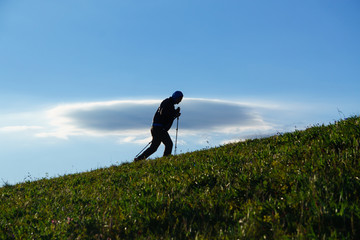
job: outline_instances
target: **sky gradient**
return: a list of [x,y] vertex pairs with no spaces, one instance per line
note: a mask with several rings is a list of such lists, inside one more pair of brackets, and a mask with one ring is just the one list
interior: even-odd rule
[[[116,0],[102,1],[89,0],[69,1],[22,0],[16,1],[0,1],[0,158],[2,166],[0,172],[0,185],[5,182],[12,183],[90,170],[130,161],[151,139],[150,128],[153,115],[160,102],[177,90],[184,92],[184,101],[179,105],[183,111],[179,124],[178,153],[217,146],[228,142],[301,129],[317,124],[325,124],[359,113],[360,92],[360,21],[358,1],[308,0],[295,2],[283,0],[265,1],[231,0],[227,1],[199,0],[167,1],[163,0],[145,1]],[[161,156],[164,148],[160,147],[153,157]],[[170,131],[170,136],[175,137],[174,126]]]

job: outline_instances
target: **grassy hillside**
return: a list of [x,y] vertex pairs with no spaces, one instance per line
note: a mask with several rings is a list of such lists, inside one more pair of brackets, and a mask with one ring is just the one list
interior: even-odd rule
[[130,239],[134,238],[165,239],[209,238],[222,239],[280,239],[285,238],[360,239],[360,118],[354,117],[328,126],[315,126],[304,131],[282,134],[262,139],[250,140],[243,142],[171,157],[121,165],[89,172],[4,187],[0,189],[0,239]]

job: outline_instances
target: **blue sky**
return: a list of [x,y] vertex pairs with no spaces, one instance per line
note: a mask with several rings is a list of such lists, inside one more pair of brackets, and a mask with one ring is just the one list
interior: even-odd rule
[[[158,104],[177,90],[182,90],[186,98],[178,105],[182,108],[178,145],[178,153],[220,145],[231,141],[302,129],[315,124],[327,124],[343,117],[359,114],[360,66],[360,5],[359,1],[311,0],[297,1],[193,0],[169,1],[162,0],[146,1],[114,0],[102,1],[88,0],[68,1],[25,0],[13,1],[2,0],[0,4],[0,137],[0,184],[4,182],[13,183],[89,170],[130,161],[151,140],[149,127]],[[162,147],[152,157],[162,156]],[[174,127],[170,131],[170,136],[175,137]]]

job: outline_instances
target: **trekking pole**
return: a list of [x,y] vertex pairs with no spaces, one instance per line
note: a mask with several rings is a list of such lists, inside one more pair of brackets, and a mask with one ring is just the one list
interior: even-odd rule
[[177,123],[176,134],[175,149],[174,155],[176,155],[177,149],[177,144],[178,130],[179,121],[179,117],[177,117]]
[[153,141],[150,141],[137,155],[134,157],[137,158],[152,142]]

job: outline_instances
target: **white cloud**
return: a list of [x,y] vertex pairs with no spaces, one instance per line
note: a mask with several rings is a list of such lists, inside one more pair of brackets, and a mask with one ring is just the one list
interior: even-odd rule
[[[143,137],[131,136],[120,138],[118,141],[119,144],[128,143],[133,143],[142,144],[149,143],[151,141],[151,137],[149,135],[145,138]],[[144,133],[143,134],[144,136]]]
[[[132,142],[143,143],[148,140],[149,132],[153,116],[161,101],[161,100],[125,100],[123,101],[111,101],[99,102],[79,103],[60,105],[49,110],[47,115],[50,126],[49,130],[38,133],[36,136],[41,137],[54,137],[66,139],[70,136],[79,136],[83,135],[92,136],[119,136],[121,140],[118,141],[124,143]],[[220,134],[231,135],[256,131],[268,131],[273,129],[273,126],[264,120],[257,110],[265,107],[251,104],[210,99],[185,99],[179,104],[182,114],[180,118],[179,126],[181,130],[182,136],[195,136],[201,134]]]
[[38,137],[56,137],[66,139],[70,136],[89,135],[89,136],[128,135],[137,135],[141,134],[143,128],[147,128],[151,123],[144,116],[151,113],[154,108],[160,102],[156,100],[139,100],[127,101],[112,101],[100,102],[78,103],[62,105],[52,108],[46,114],[52,130],[37,134]]
[[[9,136],[19,138],[30,137],[68,139],[72,137],[102,137],[113,138],[115,143],[124,144],[134,143],[145,144],[151,141],[150,129],[152,122],[153,116],[161,101],[153,99],[149,100],[123,100],[96,102],[74,103],[58,105],[46,110],[37,110],[33,112],[24,112],[0,115],[0,130],[3,136]],[[243,101],[227,101],[215,99],[205,99],[185,98],[180,104],[182,114],[179,121],[179,136],[178,143],[188,146],[203,145],[213,146],[231,141],[272,135],[278,132],[287,132],[295,129],[302,129],[317,121],[305,121],[304,118],[321,116],[323,108],[312,105],[307,108],[300,104],[285,103],[281,104],[274,104],[267,102]],[[176,121],[169,133],[174,139],[175,135]]]

